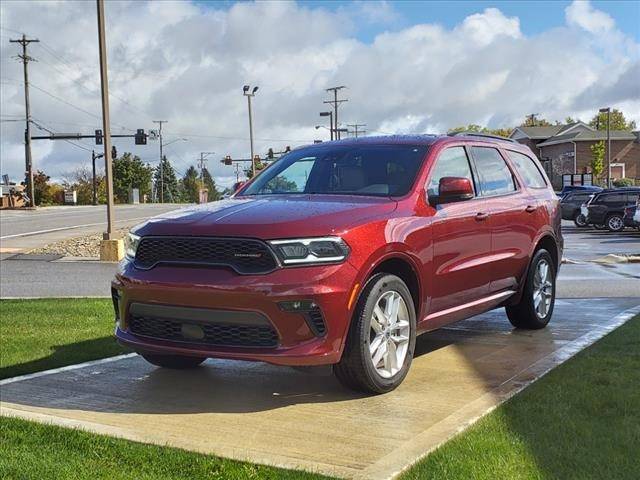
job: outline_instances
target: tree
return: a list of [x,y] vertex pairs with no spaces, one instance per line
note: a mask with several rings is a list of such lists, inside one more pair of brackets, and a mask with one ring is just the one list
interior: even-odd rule
[[[636,129],[636,121],[627,121],[623,113],[617,109],[612,109],[610,116],[610,130],[617,130],[632,131]],[[591,120],[589,123],[590,126],[599,130],[607,130],[607,112],[598,112]]]
[[543,118],[536,118],[536,115],[533,115],[533,114],[526,117],[524,122],[518,126],[523,127],[528,127],[547,126],[551,126],[550,122]]
[[34,176],[34,188],[35,204],[43,206],[61,204],[63,200],[63,189],[60,185],[53,183],[49,183],[51,178],[39,169]]
[[[260,161],[257,161],[255,165],[256,173],[257,174],[262,170],[268,166],[268,163]],[[244,170],[247,179],[251,179],[253,176],[253,172],[251,167],[248,168]]]
[[[81,205],[89,205],[93,203],[93,178],[91,170],[86,167],[81,167],[72,172],[65,174],[63,181],[64,188],[68,190],[75,190],[77,193],[77,202]],[[106,183],[104,175],[100,174],[96,174],[96,182],[98,203],[106,203]]]
[[221,196],[220,192],[218,191],[213,178],[209,172],[207,168],[203,168],[202,174],[204,186],[208,191],[208,201],[215,201],[220,200]]
[[590,149],[592,153],[591,170],[594,177],[599,179],[604,169],[605,147],[605,141],[600,141],[591,145]]
[[175,171],[165,155],[162,160],[162,171],[163,187],[161,188],[161,183],[160,166],[156,167],[154,174],[154,180],[157,198],[159,198],[161,194],[161,190],[164,192],[162,200],[165,202],[176,202],[180,200],[178,182]]
[[492,135],[496,135],[505,137],[509,137],[513,129],[509,128],[505,128],[491,129],[475,124],[470,124],[466,126],[460,126],[449,130],[448,133],[465,132],[469,132],[484,133]]
[[187,170],[184,176],[181,181],[182,200],[189,203],[197,203],[199,198],[200,181],[198,177],[198,172],[194,166],[190,166]]
[[130,153],[124,153],[121,157],[113,160],[113,173],[114,201],[118,203],[127,203],[129,195],[130,188],[138,188],[141,196],[151,194],[151,180],[153,172],[153,168],[145,164],[138,156],[134,156]]

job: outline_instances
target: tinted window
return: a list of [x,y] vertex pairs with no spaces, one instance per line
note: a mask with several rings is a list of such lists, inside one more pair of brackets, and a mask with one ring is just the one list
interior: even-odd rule
[[600,195],[595,202],[599,203],[625,203],[627,195],[623,193],[612,193],[610,194]]
[[468,178],[473,186],[473,179],[469,162],[465,149],[462,147],[451,147],[440,153],[436,161],[436,163],[431,175],[427,190],[429,196],[439,196],[439,182],[442,177],[461,177]]
[[523,179],[526,186],[536,188],[546,187],[545,179],[539,170],[533,159],[532,159],[526,155],[513,151],[509,151],[508,153],[518,171]]
[[513,176],[507,165],[497,149],[487,147],[472,147],[471,149],[478,172],[480,189],[483,195],[494,195],[508,193],[516,190],[515,183]]
[[582,193],[581,194],[577,194],[569,195],[568,201],[575,202],[587,202],[591,195]]
[[305,148],[291,152],[277,161],[261,174],[239,195],[298,194],[337,194],[383,196],[399,196],[408,193],[414,182],[418,170],[427,152],[427,146],[392,145],[369,145],[367,146],[323,146]]

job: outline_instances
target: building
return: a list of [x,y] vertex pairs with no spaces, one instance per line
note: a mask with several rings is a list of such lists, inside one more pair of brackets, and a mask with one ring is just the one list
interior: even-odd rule
[[[510,134],[511,138],[530,147],[540,160],[553,184],[555,189],[560,189],[563,184],[563,175],[591,173],[591,165],[593,157],[591,146],[598,142],[607,140],[607,130],[597,130],[581,121],[566,125],[562,125],[527,127],[518,127]],[[610,134],[611,140],[611,175],[612,179],[629,178],[640,184],[640,132],[635,132],[612,130]],[[601,176],[606,179],[606,155],[605,158],[605,173]]]

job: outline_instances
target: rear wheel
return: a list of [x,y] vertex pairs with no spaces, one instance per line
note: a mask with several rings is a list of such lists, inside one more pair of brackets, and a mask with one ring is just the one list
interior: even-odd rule
[[519,304],[506,307],[506,312],[510,322],[515,328],[530,329],[540,329],[545,327],[550,320],[553,312],[555,296],[556,269],[549,251],[540,248],[534,255],[527,276],[522,297]]
[[173,369],[188,369],[197,367],[207,359],[204,357],[194,357],[175,355],[144,354],[143,354],[140,355],[148,362],[159,367]]
[[608,216],[606,220],[605,225],[608,230],[612,232],[619,232],[625,229],[623,220],[622,215],[618,214],[613,214]]
[[414,353],[416,330],[416,317],[412,297],[405,283],[398,276],[382,273],[372,277],[363,290],[356,308],[341,361],[334,366],[334,372],[339,380],[350,388],[370,393],[384,393],[395,389],[404,379],[409,369]]
[[574,217],[574,224],[578,227],[582,228],[587,227],[586,218],[582,213],[577,213]]

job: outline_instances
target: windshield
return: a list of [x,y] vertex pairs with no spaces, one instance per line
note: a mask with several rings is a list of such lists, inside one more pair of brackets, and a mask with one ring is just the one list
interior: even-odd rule
[[294,151],[277,161],[261,174],[239,195],[298,194],[336,194],[378,196],[401,196],[409,192],[427,150],[427,146],[387,145],[368,145],[366,146],[342,146],[312,147]]

